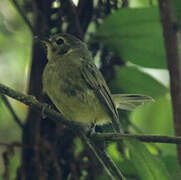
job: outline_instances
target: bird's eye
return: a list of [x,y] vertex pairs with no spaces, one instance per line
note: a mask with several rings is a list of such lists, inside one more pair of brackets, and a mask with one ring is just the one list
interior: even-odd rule
[[59,40],[56,40],[57,45],[61,45],[65,42],[61,39],[57,39]]

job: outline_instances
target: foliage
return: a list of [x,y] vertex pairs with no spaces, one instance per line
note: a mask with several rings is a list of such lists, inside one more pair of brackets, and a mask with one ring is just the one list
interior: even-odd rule
[[[107,74],[111,72],[111,79],[108,83],[112,92],[116,93],[120,92],[129,93],[135,93],[149,95],[155,99],[155,102],[143,105],[132,112],[127,113],[123,112],[124,115],[119,120],[125,119],[128,120],[127,125],[130,132],[153,134],[173,135],[174,133],[171,103],[169,88],[159,81],[159,78],[164,79],[164,77],[155,78],[154,71],[148,72],[143,68],[152,68],[160,72],[161,68],[167,72],[166,54],[164,46],[164,41],[160,19],[158,4],[156,0],[152,1],[146,0],[136,0],[133,4],[130,0],[130,4],[128,8],[122,8],[115,10],[106,17],[101,18],[101,23],[93,22],[89,26],[86,38],[92,49],[95,54],[100,54],[104,51],[100,48],[95,52],[94,43],[107,49],[108,53],[108,58],[101,62],[101,69],[105,72],[106,66],[109,66]],[[25,23],[16,10],[6,0],[0,0],[0,58],[0,81],[18,90],[25,91],[27,88],[28,74],[30,70],[31,48],[32,37]],[[109,144],[107,148],[110,155],[129,180],[130,179],[155,180],[180,179],[180,172],[177,160],[176,149],[176,145],[162,145],[144,144],[134,141],[129,142],[125,142],[126,150],[125,155],[121,154],[115,143]],[[21,133],[8,111],[0,100],[0,141],[6,142],[17,141],[21,141]],[[26,114],[26,109],[24,105],[10,100],[20,118],[24,121]],[[77,158],[83,153],[83,143],[78,139],[74,139],[74,153]],[[19,154],[15,153],[14,157],[11,161],[10,166],[10,173],[15,174],[15,170],[19,164],[20,158]],[[120,59],[118,64],[108,60],[109,56],[118,56]],[[175,0],[178,12],[181,12],[180,0]],[[105,179],[106,175],[102,173],[97,179]],[[87,172],[84,170],[82,177],[86,178]],[[0,167],[3,167],[3,160],[0,158]],[[0,175],[4,172],[4,168],[0,168]],[[0,153],[6,150],[1,149]]]

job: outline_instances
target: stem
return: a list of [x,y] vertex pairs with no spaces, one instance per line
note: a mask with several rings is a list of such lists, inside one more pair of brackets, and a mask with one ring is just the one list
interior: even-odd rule
[[177,144],[181,144],[181,137],[164,136],[152,135],[145,135],[133,134],[129,134],[113,133],[94,133],[90,136],[95,140],[100,141],[113,141],[118,142],[124,139],[137,139],[143,142],[150,143],[162,143]]
[[[103,167],[109,177],[113,180],[115,180],[114,176],[112,174],[107,166],[104,162],[100,157],[100,156],[96,151],[90,140],[89,140],[83,132],[80,133],[82,139],[83,139],[85,143],[91,151],[95,156],[100,163]],[[121,178],[120,180],[122,180]]]
[[23,128],[25,126],[23,124],[15,112],[13,108],[8,100],[6,96],[2,95],[1,97],[4,102],[4,103],[7,107],[12,115],[15,121],[19,126],[19,127]]
[[116,176],[117,176],[119,180],[126,180],[126,179],[118,168],[114,162],[104,150],[99,149],[99,147],[96,147],[94,146],[97,151],[99,155],[104,161],[107,166],[110,167],[110,168],[115,175]]
[[16,1],[17,0],[9,0],[12,2],[19,13],[29,28],[33,35],[35,35],[35,31],[34,31],[33,27],[30,22],[27,18],[25,14],[19,5]]
[[[177,21],[176,8],[175,10],[172,3],[175,1],[167,0],[159,0],[160,13],[162,26],[163,28],[163,33],[165,41],[165,45],[167,58],[168,68],[170,75],[170,79],[171,93],[173,109],[173,116],[174,120],[175,132],[176,136],[181,136],[181,84],[181,56],[179,44],[181,43],[180,40],[180,33],[178,19]],[[177,145],[177,152],[180,165],[181,167],[181,145]]]

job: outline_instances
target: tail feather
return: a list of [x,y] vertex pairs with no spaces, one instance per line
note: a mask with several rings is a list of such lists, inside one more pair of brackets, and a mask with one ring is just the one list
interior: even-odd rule
[[138,94],[115,94],[113,95],[112,96],[113,100],[116,106],[116,108],[122,109],[125,110],[133,110],[138,106],[142,105],[147,102],[152,102],[155,100],[152,97]]

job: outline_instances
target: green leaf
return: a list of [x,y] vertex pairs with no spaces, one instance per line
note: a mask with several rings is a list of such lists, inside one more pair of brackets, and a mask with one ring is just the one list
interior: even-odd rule
[[[148,134],[152,134],[167,135],[174,136],[174,129],[172,107],[170,97],[167,93],[167,95],[156,98],[154,103],[148,103],[141,107],[136,108],[136,110],[131,112],[130,117],[131,122],[142,130],[142,132]],[[161,143],[156,145],[159,150],[160,152],[161,150],[162,155],[166,156],[170,155],[175,157],[177,160],[176,145],[172,144],[167,144]]]
[[155,79],[148,74],[145,73],[141,71],[136,67],[131,67],[133,66],[128,67],[126,66],[119,68],[121,67],[116,66],[115,69],[115,76],[114,80],[112,80],[110,84],[109,84],[112,90],[112,93],[120,93],[121,89],[124,92],[128,93],[141,94],[148,95],[154,98],[158,96],[162,95],[170,91],[167,88]]
[[125,141],[125,143],[129,149],[130,155],[130,159],[136,168],[141,180],[170,180],[172,179],[165,166],[163,162],[157,157],[151,154],[147,149],[144,144],[143,144],[136,140],[128,140],[130,141]]
[[157,0],[133,0],[135,1],[130,1],[129,3],[129,7],[135,7],[133,8],[137,7],[135,8],[142,7],[149,7],[155,5],[159,4],[158,3]]
[[[173,0],[173,3],[175,7],[174,11],[176,8],[176,11],[175,11],[178,18],[179,23],[181,26],[181,1],[179,0]],[[178,26],[178,28],[179,28],[179,27]]]
[[[153,103],[146,104],[142,107],[138,107],[135,111],[131,112],[130,116],[131,122],[132,122],[137,126],[139,126],[142,131],[147,133],[148,134],[153,134],[168,135],[173,136],[174,134],[174,129],[173,120],[171,98],[169,95],[164,95],[166,96],[160,96],[159,98],[155,98],[155,102]],[[162,148],[163,152],[162,153],[166,152],[166,151],[170,153],[168,154],[173,154],[174,151],[176,156],[176,150],[174,147],[174,150],[170,152],[171,148],[176,146],[174,145],[169,144],[157,144],[157,146],[162,147],[162,146],[165,148]],[[167,146],[167,148],[166,149],[165,145]],[[149,125],[148,127],[148,123],[149,121]],[[169,146],[171,147],[168,148],[168,146]]]
[[[138,108],[130,114],[130,119],[133,124],[141,129],[143,133],[149,134],[153,134],[166,135],[174,136],[174,129],[172,113],[172,107],[169,95],[165,95],[155,99],[155,103],[146,104],[143,106]],[[164,162],[169,172],[172,176],[174,180],[178,180],[181,179],[181,173],[179,167],[177,154],[176,145],[174,144],[167,144],[159,143],[157,144],[149,144],[157,150],[157,155],[159,151],[160,153],[159,154]],[[134,133],[136,132],[134,131],[130,131]]]
[[180,168],[178,162],[178,158],[172,155],[168,156],[164,156],[163,155],[162,160],[166,166],[169,172],[172,176],[174,180],[180,180],[181,178],[181,173]]
[[166,62],[166,58],[164,45],[164,41],[162,33],[162,30],[158,8],[154,7],[150,8],[127,8],[119,10],[115,12],[111,15],[107,17],[102,25],[100,25],[96,34],[96,40],[102,41],[106,46],[121,56],[124,61],[129,61],[135,64],[146,67],[157,68],[167,68]]

